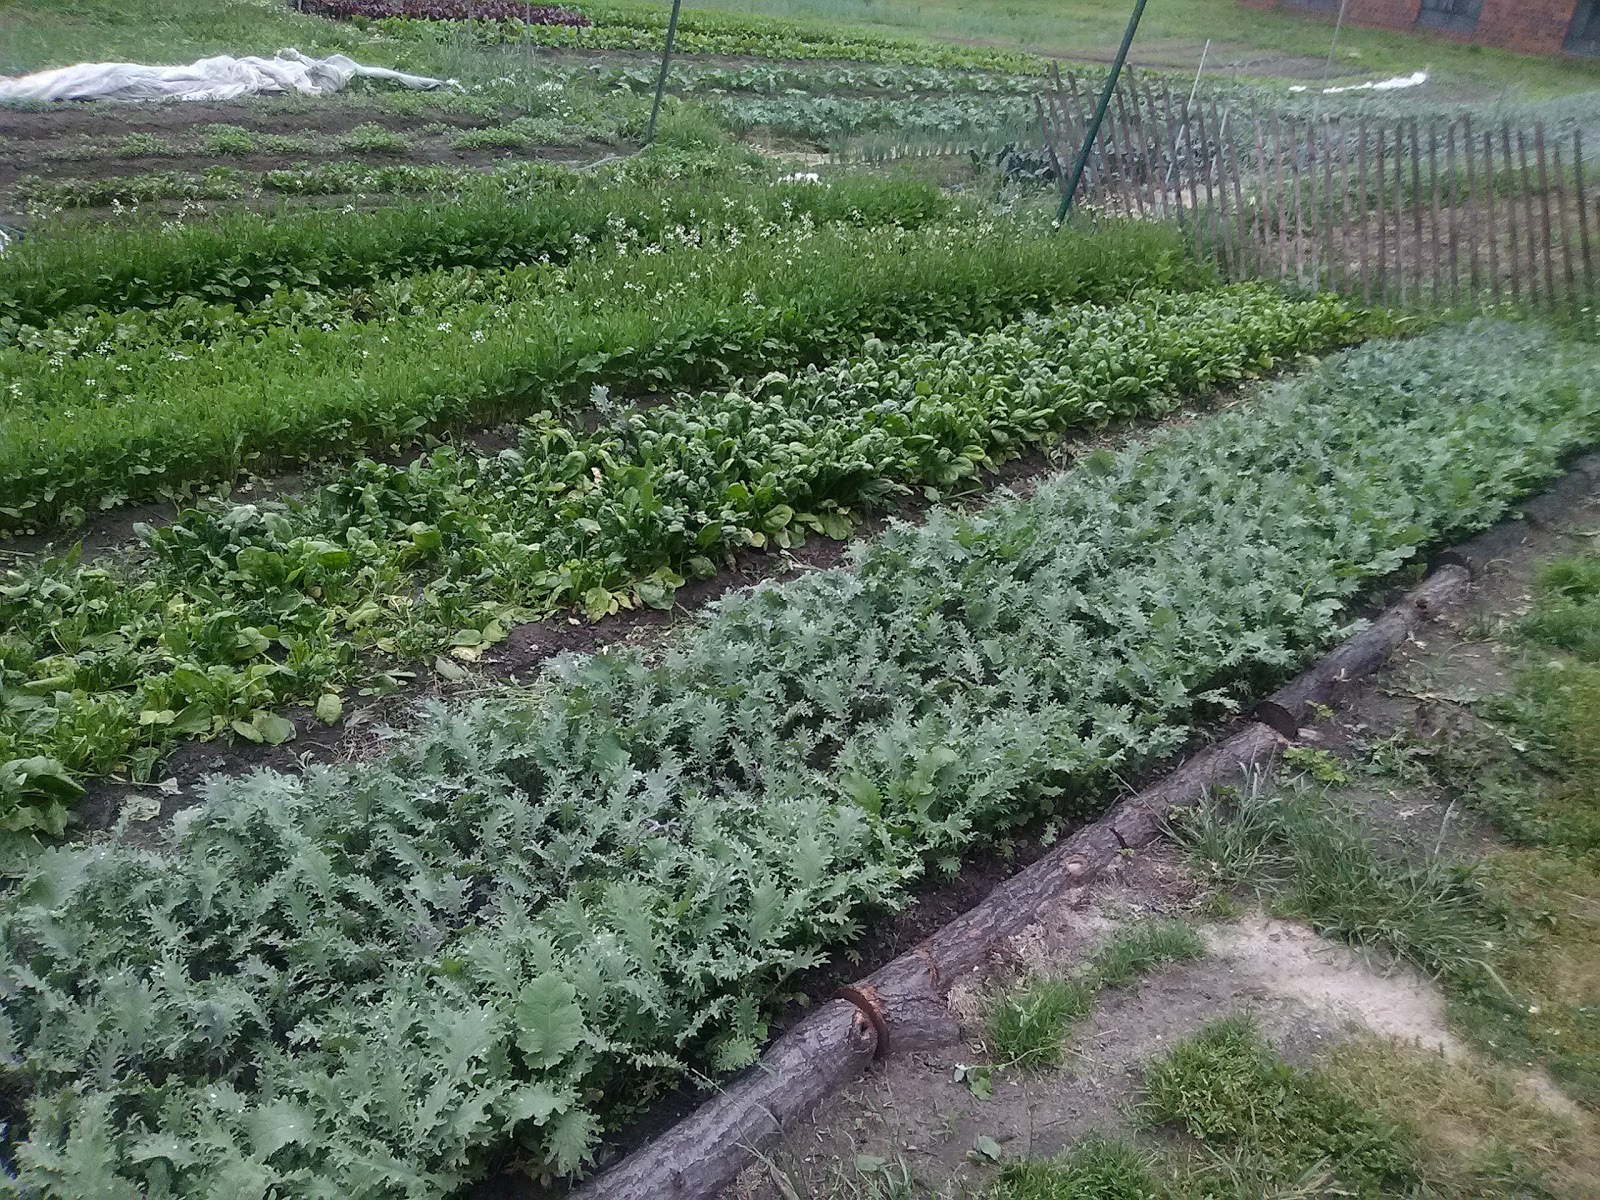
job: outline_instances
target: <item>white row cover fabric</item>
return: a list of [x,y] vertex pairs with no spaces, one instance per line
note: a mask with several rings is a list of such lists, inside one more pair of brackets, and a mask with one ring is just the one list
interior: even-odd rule
[[14,78],[0,78],[0,99],[145,101],[156,100],[219,101],[260,93],[294,93],[318,95],[341,91],[357,76],[389,81],[410,89],[433,89],[457,85],[454,81],[411,75],[379,67],[364,66],[340,53],[321,59],[307,57],[294,49],[283,49],[273,58],[215,56],[184,66],[151,66],[122,63],[81,64]]
[[[1356,91],[1390,91],[1407,89],[1425,84],[1429,77],[1426,71],[1417,71],[1409,75],[1394,77],[1379,81],[1370,81],[1352,85],[1323,87],[1320,91],[1324,94],[1332,94]],[[1296,85],[1288,88],[1290,92],[1304,92],[1308,90],[1305,85]]]

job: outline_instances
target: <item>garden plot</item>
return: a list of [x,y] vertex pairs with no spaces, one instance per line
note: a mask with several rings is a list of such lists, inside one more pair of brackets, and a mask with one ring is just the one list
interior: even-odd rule
[[[1361,591],[1448,534],[1493,522],[1593,434],[1595,387],[1589,359],[1532,330],[1489,325],[1355,351],[1257,402],[1086,460],[1030,497],[884,534],[854,565],[730,598],[658,656],[621,652],[556,663],[530,695],[442,711],[381,762],[221,781],[149,851],[111,843],[43,852],[0,907],[17,1088],[32,1096],[8,1126],[30,1132],[12,1151],[30,1185],[112,1194],[158,1177],[179,1194],[248,1194],[283,1185],[367,1194],[443,1195],[500,1162],[549,1175],[571,1172],[687,1067],[717,1075],[751,1061],[793,976],[860,937],[864,920],[908,902],[916,883],[1036,821],[1075,821],[1340,634]],[[91,1080],[87,1063],[119,1064]]]
[[1596,567],[1591,539],[1600,515],[1600,463],[1591,457],[1550,492],[1458,551],[1476,570],[1473,588],[1424,624],[1385,670],[1356,685],[1289,750],[1280,774],[1179,828],[1179,840],[1137,854],[996,952],[987,970],[955,985],[950,999],[971,1040],[949,1052],[891,1057],[739,1179],[726,1198],[943,1197],[1257,1196],[1297,1186],[1312,1194],[1390,1194],[1423,1184],[1437,1195],[1588,1195],[1600,1158],[1596,891],[1591,752]]

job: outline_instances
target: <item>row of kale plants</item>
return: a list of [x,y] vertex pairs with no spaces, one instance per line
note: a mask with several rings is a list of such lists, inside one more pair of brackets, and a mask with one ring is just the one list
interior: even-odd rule
[[557,1174],[581,1170],[601,1137],[689,1071],[712,1077],[752,1061],[786,981],[857,938],[870,915],[906,904],[911,886],[1000,834],[1039,820],[1087,817],[1126,779],[1256,697],[1347,630],[1362,592],[1441,541],[1487,526],[1600,434],[1600,370],[1591,358],[1532,328],[1484,323],[1354,350],[1219,415],[1164,429],[1120,451],[1098,450],[1026,498],[891,529],[851,565],[732,596],[663,652],[622,651],[557,661],[529,696],[443,710],[384,762],[219,780],[154,849],[107,843],[39,852],[0,901],[0,1057],[10,1098],[4,1160],[24,1195],[445,1197],[506,1161]]
[[296,732],[281,710],[298,702],[335,721],[349,689],[390,689],[419,661],[457,678],[513,625],[579,605],[595,620],[638,603],[667,608],[686,578],[710,576],[739,549],[794,546],[811,534],[847,538],[861,515],[914,491],[935,496],[1066,432],[1166,411],[1178,400],[1355,339],[1358,319],[1336,298],[1296,300],[1256,286],[1189,293],[1147,293],[1114,307],[1080,304],[991,331],[897,349],[874,337],[855,358],[637,409],[600,400],[594,432],[546,414],[523,428],[519,448],[488,457],[446,448],[404,466],[364,460],[291,504],[207,504],[142,535],[142,556],[118,564],[59,557],[8,572],[0,586],[0,788],[0,826],[61,832],[77,776],[126,769],[145,779],[174,738],[224,736],[279,743]]

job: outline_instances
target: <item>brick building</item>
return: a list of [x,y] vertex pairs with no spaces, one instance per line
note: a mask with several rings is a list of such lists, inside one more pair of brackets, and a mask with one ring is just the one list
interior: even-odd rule
[[[1523,53],[1550,54],[1600,55],[1600,0],[1346,0],[1345,22],[1398,30],[1417,30],[1488,44]],[[1250,7],[1337,15],[1342,0],[1240,0]]]

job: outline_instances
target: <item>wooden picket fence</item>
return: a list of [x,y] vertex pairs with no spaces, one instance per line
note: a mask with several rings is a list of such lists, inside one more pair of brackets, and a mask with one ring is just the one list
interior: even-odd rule
[[[1077,202],[1135,218],[1176,220],[1201,251],[1214,256],[1232,277],[1268,277],[1360,296],[1367,302],[1442,304],[1509,300],[1547,307],[1589,299],[1596,289],[1590,212],[1600,197],[1585,166],[1582,130],[1550,137],[1542,125],[1485,124],[1463,114],[1452,119],[1314,117],[1262,110],[1257,102],[1173,96],[1167,86],[1129,73],[1120,82],[1094,145]],[[1038,101],[1038,117],[1064,182],[1090,122],[1100,86],[1057,72]]]

